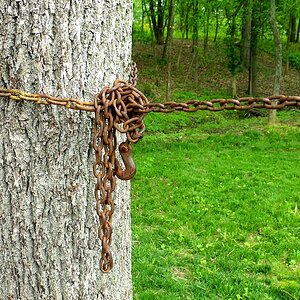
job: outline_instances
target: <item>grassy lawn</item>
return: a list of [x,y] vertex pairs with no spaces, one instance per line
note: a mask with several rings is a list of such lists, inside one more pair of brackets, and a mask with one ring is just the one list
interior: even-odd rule
[[149,114],[146,119],[146,135],[134,148],[134,156],[138,169],[136,177],[132,181],[133,272],[134,299],[259,299],[300,299],[300,142],[299,111],[287,111],[279,113],[279,125],[268,127],[266,118],[239,118],[235,112],[211,113],[202,111],[195,113]]

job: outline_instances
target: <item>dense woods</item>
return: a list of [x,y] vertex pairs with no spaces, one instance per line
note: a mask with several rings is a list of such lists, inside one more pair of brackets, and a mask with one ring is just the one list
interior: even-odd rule
[[288,72],[289,66],[300,67],[300,56],[295,45],[299,43],[300,23],[300,1],[296,0],[280,1],[267,0],[263,1],[255,0],[247,0],[241,1],[231,0],[223,1],[215,0],[211,1],[205,0],[135,0],[135,20],[134,27],[136,39],[143,38],[150,35],[153,42],[164,46],[162,58],[167,60],[167,49],[173,37],[173,31],[176,38],[192,40],[192,51],[196,52],[200,50],[205,55],[210,42],[216,43],[225,42],[227,47],[227,65],[233,80],[233,95],[236,95],[235,78],[240,71],[248,70],[248,95],[257,95],[257,56],[259,52],[258,45],[260,41],[273,40],[274,44],[269,50],[274,54],[276,68],[275,90],[278,91],[281,74],[279,63],[282,63],[281,43],[284,43],[284,53],[285,73]]
[[[300,31],[300,0],[281,1],[271,0],[245,0],[241,1],[233,0],[220,1],[216,0],[211,1],[205,0],[134,0],[134,41],[151,41],[153,45],[161,46],[161,63],[167,65],[166,78],[167,82],[166,101],[171,98],[171,87],[170,78],[172,59],[174,65],[174,55],[179,56],[177,66],[180,60],[181,48],[174,54],[170,50],[173,40],[189,41],[191,45],[191,53],[190,57],[191,65],[188,72],[195,68],[195,83],[198,84],[198,72],[200,60],[207,55],[211,47],[222,49],[226,54],[224,62],[231,77],[232,88],[231,95],[237,98],[237,78],[240,73],[247,74],[247,87],[244,95],[255,96],[261,96],[258,91],[258,57],[263,53],[269,53],[273,58],[274,70],[272,80],[273,89],[271,94],[280,94],[282,78],[288,74],[290,67],[300,69],[299,35]],[[275,113],[273,110],[269,117],[270,124],[275,122]]]

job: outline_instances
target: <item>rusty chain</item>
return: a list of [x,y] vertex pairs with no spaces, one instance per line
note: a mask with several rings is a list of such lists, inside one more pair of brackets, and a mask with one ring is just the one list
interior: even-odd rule
[[[143,120],[147,113],[154,112],[168,113],[176,111],[193,112],[200,110],[218,111],[227,110],[247,110],[255,108],[274,109],[281,109],[289,106],[300,107],[300,97],[279,95],[266,98],[254,98],[250,97],[237,99],[215,99],[208,101],[191,100],[183,103],[172,102],[160,103],[149,103],[148,99],[135,87],[137,79],[137,68],[134,62],[131,67],[129,82],[116,80],[112,87],[104,87],[100,93],[96,95],[94,102],[87,102],[72,98],[59,98],[44,94],[34,94],[14,89],[0,89],[0,97],[6,97],[12,100],[19,101],[26,100],[45,105],[57,105],[76,110],[95,112],[95,119],[93,133],[93,147],[95,151],[96,159],[93,165],[93,173],[96,179],[95,189],[96,209],[100,222],[98,230],[98,235],[102,245],[102,252],[100,262],[100,268],[105,274],[113,268],[113,260],[110,248],[112,240],[112,218],[114,211],[114,204],[113,195],[116,185],[116,177],[125,180],[131,179],[135,174],[136,169],[131,156],[131,148],[130,143],[136,143],[143,135],[145,128]],[[118,150],[122,158],[125,169],[116,157],[117,148],[116,131],[126,134],[127,140],[119,145]]]
[[[100,269],[105,273],[109,272],[113,266],[113,260],[110,248],[112,232],[112,217],[114,210],[113,192],[116,186],[116,176],[123,180],[130,180],[135,174],[135,166],[131,156],[131,148],[130,143],[136,143],[142,136],[145,128],[143,121],[145,113],[141,112],[136,112],[133,108],[138,108],[142,109],[148,102],[147,98],[134,87],[136,83],[136,76],[130,76],[131,85],[124,81],[117,80],[112,88],[106,87],[94,98],[95,115],[93,145],[96,156],[96,160],[93,165],[93,173],[97,180],[95,187],[96,210],[100,221],[98,232],[99,238],[102,244],[102,253],[100,261]],[[125,167],[124,171],[121,164],[116,158],[116,130],[126,134],[127,141],[120,144],[119,149]],[[134,74],[136,66],[134,64],[132,67]]]
[[[148,100],[142,105],[130,105],[130,109],[137,113],[143,113],[158,112],[167,113],[176,111],[193,112],[200,110],[218,111],[225,110],[247,110],[255,108],[274,109],[281,109],[289,106],[300,107],[300,96],[290,96],[279,95],[275,96],[257,98],[247,97],[236,99],[216,99],[205,101],[192,100],[180,103],[175,102],[155,103],[156,102],[149,103]],[[63,98],[55,97],[45,94],[35,94],[27,93],[23,91],[15,89],[6,89],[0,88],[0,97],[6,97],[12,100],[19,101],[23,101],[23,100],[35,102],[36,104],[64,106],[69,109],[86,111],[90,112],[94,112],[96,111],[94,102],[88,101],[83,101],[73,98]],[[121,81],[115,81],[114,86],[120,84]],[[132,92],[141,92],[134,88]],[[128,86],[133,87],[130,83]],[[144,95],[143,98],[147,98]]]

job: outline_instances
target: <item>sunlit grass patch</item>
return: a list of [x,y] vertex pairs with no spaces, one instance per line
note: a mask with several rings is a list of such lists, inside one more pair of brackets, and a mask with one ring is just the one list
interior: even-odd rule
[[149,134],[133,148],[138,170],[133,182],[132,195],[133,256],[133,276],[135,299],[299,299],[300,263],[299,245],[300,233],[300,186],[300,127],[287,125],[296,120],[292,112],[278,114],[282,121],[280,125],[273,127],[266,126],[264,118],[241,119],[233,114],[217,114],[200,112],[192,115],[184,114],[161,115],[154,114],[147,116],[146,124]]

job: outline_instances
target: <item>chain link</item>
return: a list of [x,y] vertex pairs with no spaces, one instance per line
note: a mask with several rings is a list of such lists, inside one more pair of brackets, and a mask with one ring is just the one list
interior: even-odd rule
[[[143,119],[145,114],[141,112],[137,112],[132,108],[138,108],[142,109],[147,102],[146,97],[131,85],[128,84],[124,81],[116,81],[112,88],[106,87],[96,96],[94,101],[95,111],[93,146],[96,155],[96,159],[93,165],[93,173],[97,180],[95,187],[96,209],[100,221],[99,230],[99,235],[102,245],[102,253],[100,261],[100,269],[106,273],[110,271],[113,266],[113,260],[110,248],[112,238],[112,217],[114,210],[113,194],[116,184],[116,176],[125,180],[131,179],[135,174],[135,167],[131,157],[131,151],[130,142],[135,143],[141,138],[144,131]],[[122,170],[121,165],[116,158],[116,130],[127,135],[127,142],[120,144],[119,150],[125,163],[126,171]]]
[[97,214],[98,214],[100,223],[98,231],[98,236],[102,243],[102,253],[100,261],[100,269],[105,273],[110,271],[113,265],[112,255],[110,250],[112,231],[112,217],[114,210],[114,202],[111,194],[115,191],[116,181],[113,171],[116,157],[115,156],[116,144],[115,131],[113,127],[113,121],[111,112],[111,108],[106,101],[103,106],[100,105],[99,98],[103,95],[99,94],[95,97],[95,106],[96,112],[95,116],[93,146],[96,156],[96,160],[93,165],[93,172],[96,179],[95,191],[96,207]]
[[135,62],[132,62],[131,64],[131,68],[129,76],[129,80],[128,82],[130,85],[135,87],[137,83],[137,77],[138,71],[137,66]]
[[[131,155],[131,148],[130,143],[136,143],[143,135],[145,128],[143,120],[146,114],[152,112],[170,113],[175,111],[194,112],[200,110],[218,111],[227,110],[247,110],[255,108],[272,109],[280,109],[291,106],[300,108],[300,97],[279,95],[266,98],[254,98],[250,97],[237,99],[216,99],[208,101],[191,100],[183,103],[172,102],[160,103],[150,103],[144,94],[135,88],[137,80],[137,69],[136,64],[132,62],[129,81],[116,80],[112,87],[104,87],[100,93],[96,95],[94,102],[87,102],[72,98],[59,98],[44,94],[33,94],[14,89],[0,89],[0,97],[6,97],[12,100],[19,101],[25,100],[34,102],[38,104],[63,106],[70,109],[95,112],[95,118],[93,132],[93,143],[96,159],[93,165],[93,173],[96,179],[95,189],[96,209],[100,222],[98,230],[98,235],[102,245],[102,252],[100,262],[100,268],[105,274],[113,268],[113,260],[110,248],[112,240],[112,218],[115,207],[113,196],[116,186],[116,176],[124,180],[131,179],[135,174],[135,167]],[[117,145],[116,130],[126,135],[127,140],[119,146],[119,150],[125,166],[125,172],[116,157]]]
[[157,112],[168,113],[176,111],[193,112],[200,110],[218,111],[227,110],[248,110],[256,108],[257,109],[276,109],[278,110],[290,106],[300,107],[300,96],[289,96],[279,95],[277,96],[273,96],[266,98],[258,98],[248,97],[236,99],[214,99],[209,101],[205,101],[191,100],[186,102],[180,103],[175,102],[155,103],[147,103],[143,109],[138,109],[135,111],[142,113]]
[[95,111],[94,103],[90,101],[82,101],[78,99],[72,98],[60,98],[45,94],[37,94],[25,92],[21,90],[15,89],[8,89],[0,88],[0,97],[5,97],[11,99],[9,100],[21,101],[25,100],[35,102],[36,104],[49,105],[54,105],[63,106],[68,109],[88,111],[93,112]]
[[[130,105],[130,110],[137,114],[142,113],[157,112],[168,113],[176,111],[193,112],[200,110],[218,111],[225,110],[247,110],[256,108],[257,109],[281,109],[289,106],[300,107],[300,96],[289,96],[279,95],[275,96],[258,98],[248,97],[236,99],[216,99],[205,101],[192,100],[180,103],[175,102],[155,103],[156,102],[149,103],[147,99],[143,94],[143,99],[146,99],[142,104],[136,104]],[[32,101],[38,104],[49,105],[56,105],[63,106],[69,109],[86,111],[91,112],[95,112],[95,107],[94,102],[88,101],[83,101],[73,98],[63,98],[55,97],[45,94],[33,94],[15,89],[6,89],[0,88],[0,97],[6,97],[11,100],[20,101],[24,100],[28,101]],[[128,86],[132,87],[132,91],[142,95],[134,86],[136,83],[136,77],[131,77]],[[122,82],[126,85],[125,81],[115,81],[113,88],[118,88],[118,84]],[[130,88],[127,88],[127,92],[130,92]]]

